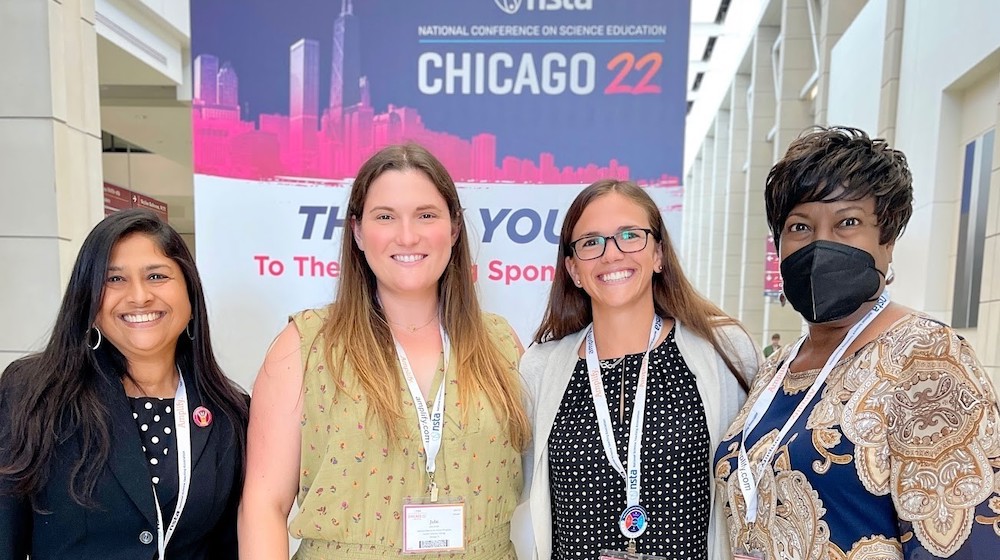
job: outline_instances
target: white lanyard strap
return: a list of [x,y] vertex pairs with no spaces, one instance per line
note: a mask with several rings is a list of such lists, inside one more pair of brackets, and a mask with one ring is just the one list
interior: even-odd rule
[[623,466],[619,456],[597,354],[593,325],[589,326],[586,338],[586,359],[590,386],[602,442],[607,459],[616,471],[625,478],[627,506],[640,505],[641,470],[640,457],[648,372],[649,354],[658,338],[664,322],[659,316],[654,316],[647,348],[642,361],[634,400],[630,426],[627,469]]
[[187,500],[190,488],[191,478],[191,438],[188,414],[188,401],[183,376],[178,368],[179,376],[174,405],[174,425],[177,444],[178,489],[177,501],[174,512],[168,526],[164,533],[163,515],[154,484],[153,491],[157,517],[157,529],[159,560],[165,560],[165,550],[176,528]]
[[[795,344],[774,377],[760,395],[749,412],[742,433],[738,458],[738,479],[746,507],[745,515],[747,523],[754,523],[757,517],[758,509],[757,481],[749,460],[746,448],[747,437],[762,419],[772,403],[779,390],[792,362],[806,338],[804,335]],[[808,391],[789,417],[757,466],[759,471],[769,465],[776,451],[794,424],[811,402],[847,349],[861,333],[886,307],[890,300],[889,292],[884,290],[872,309],[850,329],[845,337],[831,355]]]
[[450,354],[450,341],[443,327],[439,327],[443,350],[443,359],[445,375],[441,382],[433,404],[433,410],[429,412],[428,407],[417,382],[411,366],[401,345],[394,337],[394,341],[399,362],[416,410],[421,435],[425,449],[426,461],[426,472],[433,478],[436,468],[436,458],[441,446],[443,427],[443,414],[445,406],[445,387],[447,383],[446,379]]

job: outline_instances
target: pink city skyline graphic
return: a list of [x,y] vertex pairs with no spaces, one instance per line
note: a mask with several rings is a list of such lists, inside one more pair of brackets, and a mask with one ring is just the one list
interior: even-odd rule
[[629,165],[616,159],[579,166],[559,165],[553,152],[542,152],[534,159],[497,154],[497,135],[485,131],[467,138],[426,127],[417,108],[389,104],[384,111],[377,112],[371,102],[371,84],[362,71],[359,23],[350,0],[342,0],[341,12],[334,22],[328,106],[320,108],[320,42],[305,37],[289,45],[288,74],[289,101],[287,113],[260,113],[255,120],[245,120],[240,102],[238,69],[210,53],[199,54],[194,61],[194,83],[192,119],[195,173],[263,181],[337,182],[354,176],[365,159],[384,146],[412,141],[424,146],[442,161],[456,181],[489,183],[584,184],[606,178],[631,179],[648,186],[680,187],[679,178],[665,174],[652,178],[631,178]]

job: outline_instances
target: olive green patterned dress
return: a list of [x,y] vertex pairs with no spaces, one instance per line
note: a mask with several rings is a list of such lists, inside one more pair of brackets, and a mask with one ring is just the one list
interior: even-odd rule
[[[412,399],[398,367],[390,374],[399,376],[404,417],[402,439],[394,446],[388,446],[378,420],[367,421],[367,398],[350,369],[344,371],[342,387],[334,391],[334,382],[324,366],[324,340],[319,331],[327,314],[324,309],[302,311],[292,318],[300,334],[304,373],[304,400],[302,410],[300,486],[298,496],[299,509],[288,532],[302,541],[295,560],[316,560],[400,557],[402,545],[402,506],[407,498],[426,498],[428,482],[423,449]],[[436,480],[442,500],[464,500],[466,548],[464,554],[434,554],[406,556],[410,558],[458,557],[473,560],[512,560],[516,558],[510,539],[510,520],[522,489],[521,457],[485,399],[468,405],[459,401],[454,359],[445,373],[441,361],[430,394],[435,395],[442,380],[447,383],[443,441],[437,460]],[[515,370],[519,353],[507,322],[498,316],[483,314],[488,331]]]

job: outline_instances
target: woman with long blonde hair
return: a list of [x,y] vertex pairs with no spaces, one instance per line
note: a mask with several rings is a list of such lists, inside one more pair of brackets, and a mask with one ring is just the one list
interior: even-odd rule
[[342,272],[336,300],[326,308],[296,313],[269,350],[255,384],[248,444],[248,475],[240,513],[241,554],[248,559],[287,557],[286,519],[296,497],[300,508],[287,531],[302,541],[296,557],[303,560],[453,554],[472,559],[514,559],[509,523],[522,486],[520,455],[530,436],[516,369],[521,347],[505,319],[481,311],[474,287],[468,237],[455,184],[440,162],[419,145],[385,147],[362,166],[351,191],[341,257]]

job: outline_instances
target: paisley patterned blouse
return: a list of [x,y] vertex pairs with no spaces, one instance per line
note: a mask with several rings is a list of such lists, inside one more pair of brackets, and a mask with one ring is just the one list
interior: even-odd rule
[[[732,546],[766,551],[768,560],[920,560],[940,557],[983,560],[1000,558],[1000,413],[992,385],[969,345],[951,329],[927,317],[911,314],[901,319],[858,352],[838,362],[816,397],[794,424],[763,473],[757,473],[759,497],[758,519],[749,530],[744,516],[745,504],[735,475],[741,434],[748,412],[788,354],[788,346],[766,360],[743,409],[734,421],[716,454],[715,473],[721,496],[727,500],[726,512]],[[817,377],[819,369],[788,373],[769,410],[747,440],[750,464],[758,464],[786,420]]]

